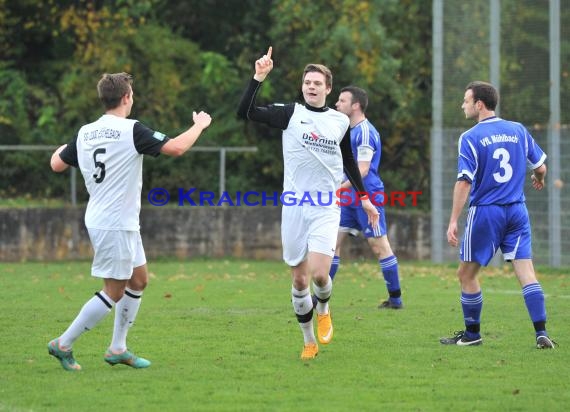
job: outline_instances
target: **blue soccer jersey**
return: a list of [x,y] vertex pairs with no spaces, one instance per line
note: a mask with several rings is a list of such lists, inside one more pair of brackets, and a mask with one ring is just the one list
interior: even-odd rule
[[[381,141],[379,133],[367,118],[350,129],[351,147],[354,157],[358,161],[370,161],[370,167],[367,175],[362,179],[367,193],[372,196],[372,200],[380,214],[379,224],[376,227],[368,226],[368,217],[356,200],[356,191],[351,188],[350,195],[352,202],[347,206],[342,206],[340,227],[362,231],[365,237],[379,237],[387,234],[387,229],[384,208],[382,205],[386,202],[386,197],[384,193],[384,185],[378,173],[381,157]],[[343,202],[347,199],[344,198],[339,201]]]
[[379,169],[381,157],[381,145],[380,134],[367,118],[356,125],[350,130],[351,142],[351,146],[354,156],[357,161],[362,160],[360,154],[363,149],[371,149],[373,153],[368,174],[363,179],[364,186],[369,193],[373,193],[379,191],[383,191],[384,186],[379,174]]
[[485,205],[506,205],[525,201],[524,188],[525,173],[520,173],[520,170],[525,170],[527,165],[534,170],[546,161],[546,155],[538,145],[525,127],[520,123],[509,121],[495,117],[491,117],[480,122],[459,137],[458,180],[464,179],[471,183],[470,206]]

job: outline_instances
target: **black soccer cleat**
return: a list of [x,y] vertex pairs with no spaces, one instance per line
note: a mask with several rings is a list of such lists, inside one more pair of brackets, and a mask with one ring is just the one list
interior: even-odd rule
[[557,343],[549,338],[549,337],[545,335],[541,335],[536,337],[536,345],[537,349],[554,349],[555,345],[557,345]]
[[452,337],[446,338],[441,338],[440,343],[444,345],[472,346],[482,345],[482,339],[480,336],[477,338],[469,338],[465,335],[465,331],[456,331]]

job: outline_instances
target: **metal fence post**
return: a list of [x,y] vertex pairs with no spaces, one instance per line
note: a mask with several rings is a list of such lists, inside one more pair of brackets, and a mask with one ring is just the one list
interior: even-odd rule
[[549,235],[549,248],[550,254],[549,261],[550,265],[557,267],[561,267],[561,197],[560,188],[555,185],[557,180],[561,179],[560,148],[560,77],[561,73],[560,64],[560,4],[559,0],[550,0],[549,16],[550,26],[549,33],[550,39],[549,43],[550,47],[550,88],[549,92],[550,110],[550,115],[548,133],[548,166],[551,178],[547,178],[549,215],[549,225],[548,229]]
[[222,196],[222,195],[225,191],[225,187],[226,159],[226,149],[227,148],[224,147],[220,148],[220,155],[219,176],[219,195]]
[[433,53],[432,61],[433,69],[432,114],[431,147],[431,259],[435,262],[439,263],[443,261],[443,241],[444,225],[443,220],[442,165],[443,139],[442,135],[443,113],[443,45],[443,0],[434,0],[433,5],[433,37],[432,41]]

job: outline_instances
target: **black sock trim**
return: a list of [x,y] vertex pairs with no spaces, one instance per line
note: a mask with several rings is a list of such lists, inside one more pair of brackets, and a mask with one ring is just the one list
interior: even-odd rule
[[546,331],[546,321],[536,321],[538,322],[533,322],[533,325],[536,332],[541,331]]
[[401,296],[401,289],[396,289],[398,290],[390,291],[389,290],[389,294],[390,298],[400,298]]
[[112,304],[107,301],[99,292],[95,292],[95,295],[102,300],[103,303],[110,309],[112,309]]
[[480,332],[480,324],[469,324],[471,325],[466,325],[466,331],[471,332],[469,333],[479,334]]
[[127,290],[125,290],[124,294],[132,298],[137,299],[139,299],[143,296],[141,295],[136,295],[131,293]]
[[298,314],[296,314],[297,319],[299,323],[306,323],[312,320],[313,316],[313,310],[311,310],[307,313],[302,315]]

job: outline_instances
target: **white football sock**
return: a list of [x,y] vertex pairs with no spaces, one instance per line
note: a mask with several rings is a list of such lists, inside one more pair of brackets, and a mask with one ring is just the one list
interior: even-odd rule
[[126,341],[129,328],[133,325],[142,301],[142,291],[136,291],[126,288],[125,293],[116,305],[115,310],[115,314],[113,336],[110,348],[114,353],[121,353],[127,350],[127,346]]
[[306,322],[298,322],[303,333],[304,343],[315,343],[316,340],[314,332],[312,316],[313,307],[309,287],[302,291],[300,291],[292,287],[292,304],[297,318],[302,317],[310,319]]
[[115,303],[104,291],[95,292],[95,296],[86,302],[75,319],[64,333],[59,338],[59,342],[61,347],[70,349],[77,338],[83,333],[92,329],[110,312]]
[[321,315],[329,313],[329,308],[328,299],[330,299],[332,292],[332,287],[333,283],[329,276],[327,276],[327,283],[322,287],[318,286],[317,284],[313,282],[313,290],[316,297],[327,301],[325,302],[317,301],[316,309],[317,313]]

